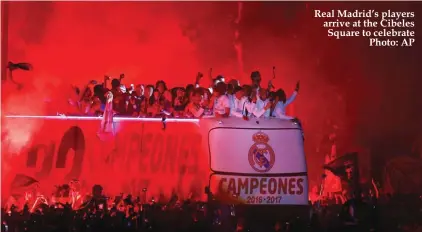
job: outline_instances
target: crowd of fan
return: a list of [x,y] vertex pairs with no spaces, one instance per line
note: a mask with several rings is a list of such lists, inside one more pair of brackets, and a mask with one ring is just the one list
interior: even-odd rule
[[166,206],[157,203],[143,204],[139,203],[136,199],[127,198],[116,204],[108,205],[106,199],[97,198],[89,201],[87,205],[78,210],[73,210],[71,204],[63,203],[57,203],[49,205],[45,204],[41,204],[33,211],[30,206],[26,205],[18,211],[14,205],[11,208],[2,210],[2,231],[20,232],[29,231],[117,231],[186,231],[187,229],[197,231],[204,231],[201,227],[205,223],[203,218],[205,214],[202,206],[198,204],[189,203],[179,206],[166,209]]
[[[113,96],[112,106],[114,115],[118,116],[141,117],[158,117],[162,116],[173,117],[192,117],[199,118],[203,116],[230,117],[229,116],[245,118],[246,117],[267,118],[271,117],[292,119],[285,115],[285,107],[294,100],[299,90],[299,81],[295,90],[291,96],[287,97],[283,89],[275,90],[271,80],[266,88],[261,87],[261,74],[257,71],[251,72],[251,81],[250,85],[240,85],[239,81],[233,79],[226,83],[223,76],[218,76],[214,79],[210,77],[213,84],[210,88],[200,87],[200,81],[203,77],[203,73],[198,73],[194,84],[189,84],[185,88],[181,87],[169,88],[163,80],[159,81],[154,85],[133,85],[127,86],[123,84],[124,74],[121,74],[119,78],[112,79],[106,75],[102,84],[95,81],[91,81],[82,89],[74,87],[77,97],[69,100],[70,111],[63,114],[70,115],[101,116],[104,112],[107,99],[107,93],[111,92]],[[111,87],[109,88],[108,84],[111,80]]]
[[[223,207],[215,201],[213,196],[210,192],[207,203],[196,200],[193,193],[186,200],[180,200],[175,193],[168,199],[162,195],[157,199],[147,199],[147,189],[145,188],[136,196],[122,194],[114,197],[104,195],[100,185],[95,185],[92,189],[92,193],[83,197],[79,193],[78,184],[72,182],[68,185],[56,186],[57,190],[48,198],[39,192],[37,185],[31,187],[21,196],[11,197],[2,210],[2,231],[11,231],[15,232],[24,231],[164,231],[245,231],[254,226],[243,219],[242,210],[239,206],[227,205]],[[259,226],[267,231],[273,230],[274,222],[266,226],[259,223]],[[276,228],[289,225],[278,220]]]
[[49,205],[44,202],[33,207],[28,203],[19,209],[14,205],[2,209],[2,231],[12,232],[43,231],[102,231],[164,231],[168,232],[185,231],[210,231],[237,232],[248,231],[253,232],[280,231],[357,231],[361,232],[378,231],[408,231],[417,232],[421,231],[421,201],[405,197],[395,199],[391,198],[384,200],[363,202],[361,206],[356,208],[357,219],[351,219],[347,205],[328,205],[323,208],[314,206],[311,221],[294,217],[263,221],[273,216],[257,208],[249,209],[249,214],[247,206],[223,205],[211,200],[207,203],[190,200],[180,201],[175,196],[165,201],[151,199],[150,201],[129,195],[125,196],[121,195],[111,199],[102,195],[97,196],[94,194],[82,205],[76,209],[69,203],[56,202]]

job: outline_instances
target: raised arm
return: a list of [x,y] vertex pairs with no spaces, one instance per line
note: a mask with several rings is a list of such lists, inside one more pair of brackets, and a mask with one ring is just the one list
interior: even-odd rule
[[286,100],[285,105],[286,106],[290,104],[295,100],[298,93],[297,91],[294,91],[292,95]]
[[295,99],[298,93],[300,86],[300,81],[298,81],[296,85],[295,91],[293,93],[290,97],[286,100],[285,105],[286,106],[292,103]]
[[93,90],[94,86],[98,83],[96,82],[98,81],[92,80],[88,82],[84,87],[82,91],[80,91],[79,96],[79,101],[80,101],[84,98],[85,94],[88,90],[89,89],[93,94],[94,92],[94,88]]
[[195,88],[199,88],[201,86],[199,85],[201,78],[202,80],[203,74],[201,72],[198,72],[196,78],[195,84]]

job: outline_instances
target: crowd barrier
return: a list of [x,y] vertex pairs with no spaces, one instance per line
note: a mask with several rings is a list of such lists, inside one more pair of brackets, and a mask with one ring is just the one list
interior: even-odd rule
[[[293,122],[277,120],[246,121],[232,118],[221,120],[212,118],[206,119],[168,119],[164,122],[159,118],[114,118],[115,133],[112,137],[105,139],[98,135],[101,118],[89,117],[72,117],[50,116],[41,117],[19,116],[6,116],[2,122],[2,151],[3,155],[2,170],[2,191],[5,195],[21,191],[32,178],[38,181],[41,191],[53,191],[53,186],[68,183],[73,180],[79,180],[83,188],[89,191],[91,186],[98,184],[103,185],[105,193],[118,195],[122,192],[137,194],[146,188],[149,196],[163,195],[167,197],[174,193],[185,198],[193,194],[204,201],[206,197],[204,188],[209,186],[212,192],[228,192],[243,202],[251,204],[307,204],[308,194],[306,163],[303,153],[303,144],[290,145],[304,142],[293,138],[303,134]],[[271,157],[267,167],[256,165],[251,157],[252,148],[268,150]]]

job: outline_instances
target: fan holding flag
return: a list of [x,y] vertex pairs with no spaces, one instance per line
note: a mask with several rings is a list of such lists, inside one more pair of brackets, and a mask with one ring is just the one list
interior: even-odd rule
[[106,139],[114,136],[114,131],[113,118],[114,114],[113,107],[113,95],[111,91],[109,91],[105,94],[106,98],[106,103],[103,115],[101,122],[99,131],[98,131],[97,135],[100,139],[101,140],[106,140]]
[[347,213],[343,215],[346,222],[357,223],[358,219],[362,221],[362,219],[365,220],[365,213],[362,213],[368,211],[366,204],[362,200],[360,180],[358,164],[358,152],[351,152],[353,153],[348,153],[335,159],[328,164],[324,165],[324,169],[326,169],[330,171],[341,179],[342,183],[342,188],[345,196],[348,200],[343,204],[347,209]]
[[105,142],[104,144],[111,152],[107,155],[105,159],[106,163],[111,164],[112,164],[117,150],[115,142],[115,131],[113,119],[115,112],[113,109],[113,95],[112,91],[108,91],[105,95],[106,99],[105,107],[101,122],[99,131],[97,132],[97,136],[101,141]]
[[23,208],[23,205],[29,202],[29,203],[33,203],[36,199],[36,197],[41,194],[39,192],[38,194],[39,183],[37,180],[29,176],[22,174],[16,174],[11,183],[10,187],[11,193],[10,191],[10,196],[7,201],[6,204],[6,208],[10,208],[13,205],[19,206],[19,208]]
[[358,154],[355,152],[351,153],[348,153],[333,160],[324,166],[324,168],[330,171],[341,179],[343,188],[347,193],[348,196],[354,198],[360,198],[361,194],[360,182],[359,178],[358,159]]

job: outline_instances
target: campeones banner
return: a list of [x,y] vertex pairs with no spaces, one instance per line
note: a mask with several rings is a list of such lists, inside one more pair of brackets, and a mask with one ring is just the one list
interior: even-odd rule
[[235,203],[275,205],[308,205],[308,183],[307,176],[279,176],[263,177],[245,176],[223,175],[211,175],[210,187],[214,192],[218,192],[225,199]]
[[[161,119],[153,121],[128,121],[120,120],[115,122],[116,133],[114,137],[106,141],[101,141],[97,135],[101,120],[95,119],[64,120],[54,119],[26,118],[4,118],[2,136],[2,189],[3,197],[21,191],[26,184],[18,178],[24,176],[38,180],[41,191],[48,195],[53,190],[55,185],[67,184],[74,179],[79,180],[86,192],[91,192],[91,187],[95,184],[103,185],[105,194],[120,194],[121,192],[139,194],[145,187],[151,196],[163,195],[167,197],[176,192],[181,198],[189,196],[193,193],[198,197],[203,198],[204,187],[208,185],[209,177],[209,157],[203,145],[203,140],[197,123],[191,122],[168,122],[164,131]],[[16,150],[21,143],[26,145]]]

